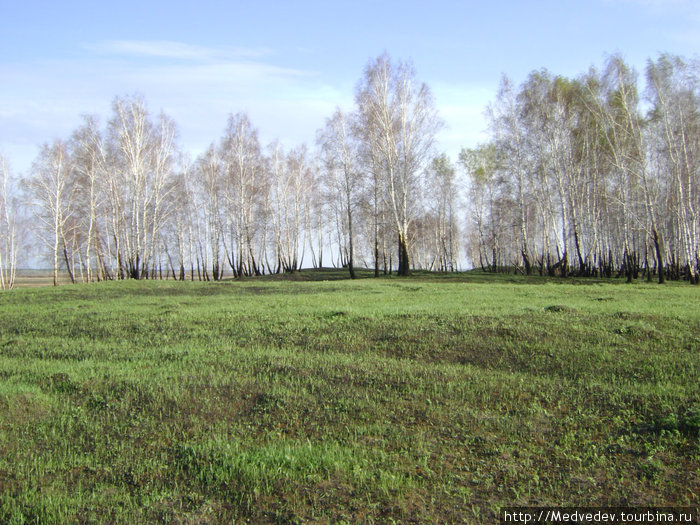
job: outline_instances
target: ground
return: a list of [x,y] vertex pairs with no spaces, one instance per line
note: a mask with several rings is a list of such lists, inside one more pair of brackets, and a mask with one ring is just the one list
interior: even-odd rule
[[16,290],[0,293],[0,523],[215,523],[235,521],[257,523],[445,523],[494,523],[505,505],[697,505],[700,494],[700,303],[697,288],[683,283],[658,284],[461,274],[416,274],[409,278],[343,280],[344,273],[326,270],[279,277],[212,283],[133,281]]

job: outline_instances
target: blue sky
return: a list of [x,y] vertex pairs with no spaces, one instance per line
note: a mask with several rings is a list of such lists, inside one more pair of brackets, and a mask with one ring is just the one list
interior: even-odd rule
[[0,0],[0,152],[5,154],[14,174],[27,173],[41,143],[68,136],[87,112],[108,119],[113,97],[139,92],[144,95],[152,113],[164,110],[178,123],[182,148],[194,157],[222,134],[228,114],[246,110],[265,143],[279,138],[288,148],[304,141],[312,146],[316,131],[337,106],[351,108],[354,88],[368,60],[386,51],[393,59],[412,59],[419,78],[431,87],[447,127],[439,136],[439,147],[454,158],[459,149],[485,140],[483,110],[494,97],[502,73],[520,84],[531,70],[546,68],[556,74],[574,76],[603,61],[606,54],[620,53],[641,72],[647,59],[666,52],[692,57],[700,51],[700,0],[464,1],[249,1],[197,1],[44,2]]

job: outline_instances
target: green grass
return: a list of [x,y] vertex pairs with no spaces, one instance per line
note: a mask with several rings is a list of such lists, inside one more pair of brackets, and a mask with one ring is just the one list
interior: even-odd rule
[[410,278],[340,280],[341,272],[326,271],[271,278],[214,283],[119,282],[12,291],[0,294],[0,523],[275,523],[496,522],[499,508],[506,505],[696,505],[700,496],[700,299],[697,288],[679,283],[664,285],[587,280],[557,280],[476,274],[416,275]]

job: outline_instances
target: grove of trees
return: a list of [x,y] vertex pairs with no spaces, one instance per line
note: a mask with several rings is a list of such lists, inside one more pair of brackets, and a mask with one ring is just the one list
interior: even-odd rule
[[528,274],[535,271],[552,275],[625,276],[629,281],[642,275],[650,279],[685,278],[694,284],[699,282],[700,134],[700,63],[665,54],[647,63],[644,90],[639,90],[636,72],[619,56],[610,56],[601,71],[594,68],[574,79],[554,76],[545,70],[532,72],[519,88],[503,78],[496,100],[488,110],[492,139],[488,144],[461,151],[459,162],[469,175],[473,227],[469,249],[475,264],[491,271],[513,266]]
[[644,89],[640,89],[636,72],[618,56],[609,57],[601,71],[593,68],[573,80],[536,70],[518,87],[505,77],[489,110],[490,142],[461,152],[456,166],[436,149],[436,136],[442,126],[430,88],[417,80],[413,65],[382,55],[368,63],[355,89],[355,106],[349,112],[337,108],[318,131],[314,150],[303,144],[287,150],[279,143],[261,144],[257,130],[246,113],[230,114],[221,136],[194,160],[180,148],[176,123],[164,113],[152,114],[142,96],[115,97],[110,118],[103,124],[91,115],[69,136],[43,145],[21,185],[11,178],[3,158],[0,168],[0,289],[13,287],[21,236],[18,230],[20,208],[31,211],[31,230],[39,237],[57,285],[61,270],[75,281],[169,278],[209,280],[299,270],[302,264],[345,266],[354,279],[358,266],[405,275],[415,268],[444,271],[457,271],[463,258],[486,271],[518,271],[527,274],[640,277],[700,281],[700,66],[669,54],[647,64]]

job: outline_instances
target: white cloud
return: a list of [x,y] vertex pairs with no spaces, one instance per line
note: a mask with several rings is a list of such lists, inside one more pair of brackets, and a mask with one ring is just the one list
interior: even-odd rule
[[214,48],[187,44],[179,42],[167,41],[121,40],[111,40],[84,46],[91,51],[105,54],[189,60],[205,61],[235,59],[258,59],[272,53],[269,49],[261,48],[245,48],[241,47],[223,48]]
[[[320,72],[283,67],[274,63],[273,54],[263,50],[210,48],[174,42],[156,41],[111,41],[88,46],[90,53],[75,60],[47,61],[25,64],[0,64],[0,75],[5,81],[0,86],[0,152],[4,152],[19,172],[27,171],[40,143],[67,136],[80,124],[82,114],[98,114],[104,123],[110,116],[112,98],[137,92],[143,94],[152,113],[164,110],[178,123],[182,148],[195,156],[221,136],[229,113],[246,111],[259,131],[264,145],[278,138],[288,148],[303,142],[313,147],[316,131],[337,106],[349,109],[353,106],[353,85],[334,85]],[[454,158],[462,147],[471,147],[485,140],[483,110],[495,91],[495,86],[459,86],[431,83],[439,110],[448,127],[439,135],[439,148]]]
[[229,113],[247,111],[265,143],[279,137],[288,148],[304,140],[312,145],[316,130],[337,104],[343,104],[353,94],[328,84],[318,72],[281,67],[262,57],[267,53],[262,50],[215,49],[172,42],[113,41],[89,46],[90,54],[74,60],[46,61],[24,64],[0,64],[0,76],[5,80],[0,86],[0,148],[19,170],[26,173],[40,143],[67,136],[80,124],[82,114],[98,114],[104,122],[109,116],[113,97],[137,92],[143,94],[151,111],[156,113],[162,109],[172,116],[178,125],[183,149],[195,155],[220,136]]

